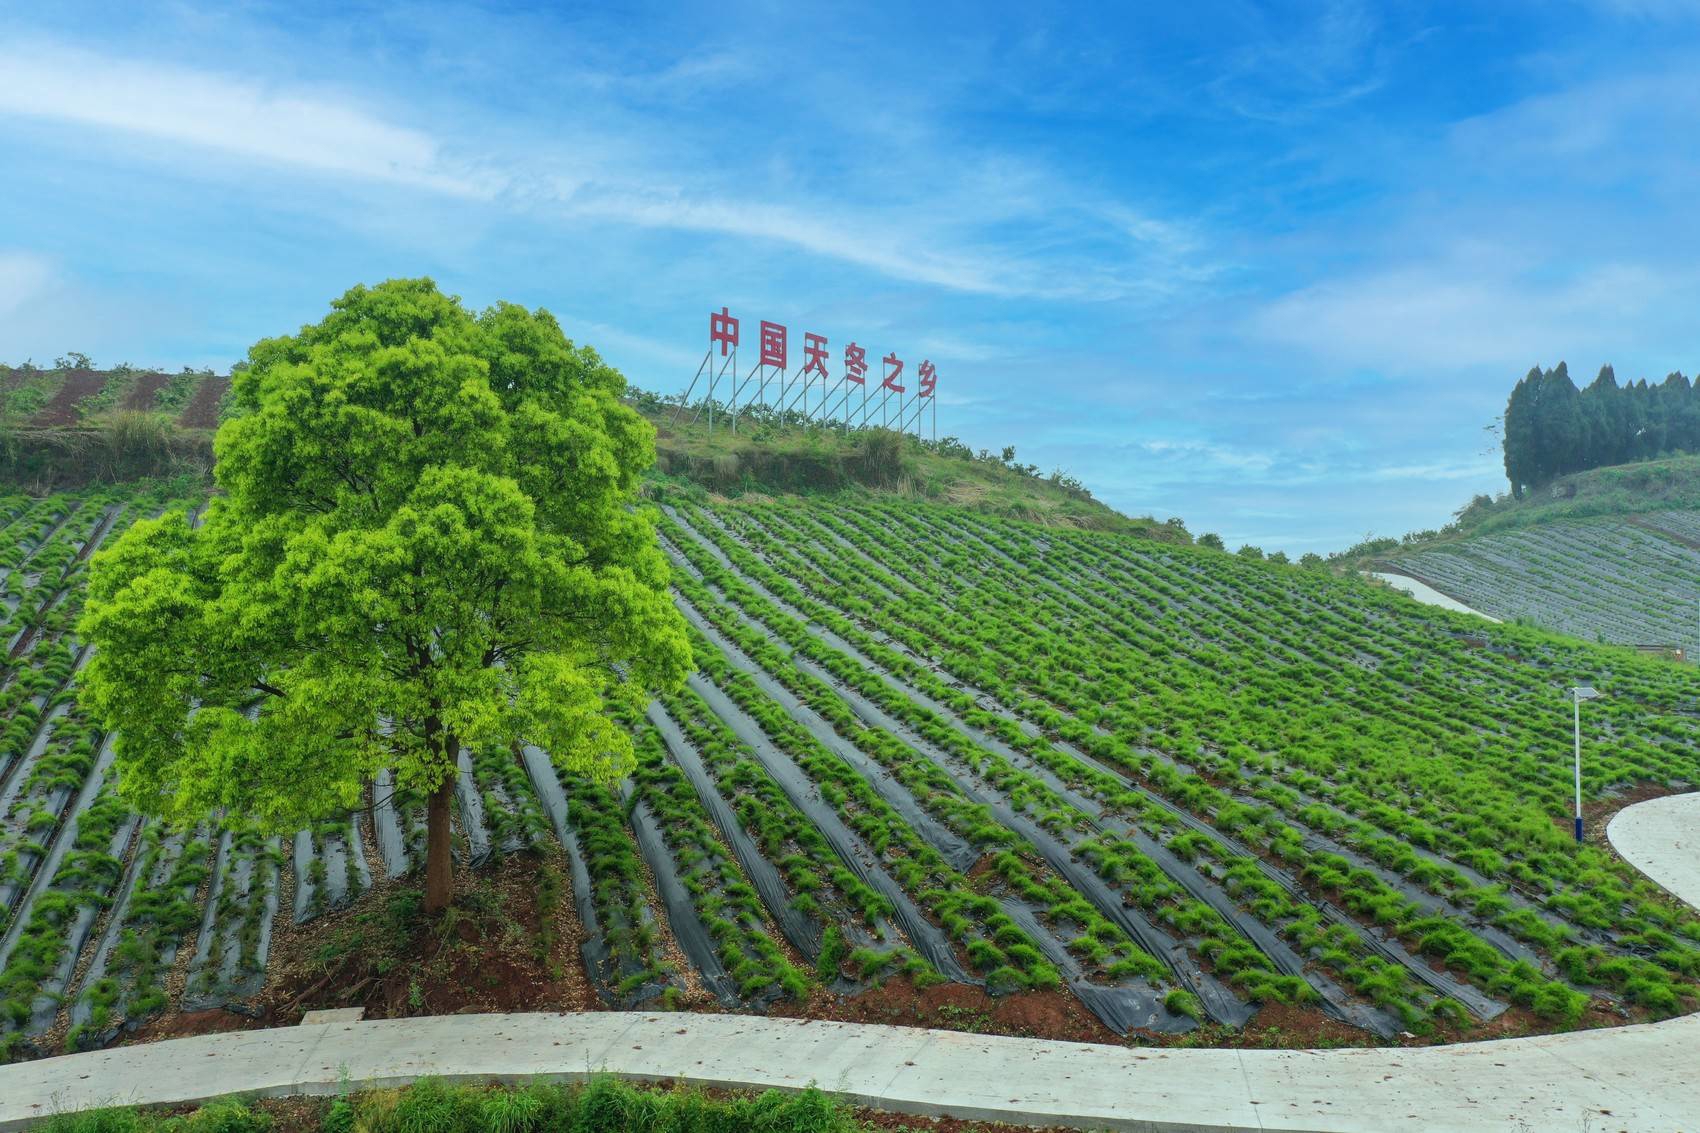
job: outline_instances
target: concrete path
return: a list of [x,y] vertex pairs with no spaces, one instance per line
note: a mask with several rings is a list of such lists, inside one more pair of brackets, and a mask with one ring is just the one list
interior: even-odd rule
[[[187,1038],[0,1067],[0,1131],[16,1129],[49,1113],[113,1104],[197,1101],[228,1094],[329,1094],[342,1087],[402,1084],[428,1074],[469,1081],[542,1077],[573,1080],[601,1070],[639,1078],[752,1088],[818,1086],[854,1100],[901,1112],[1092,1129],[1185,1131],[1226,1130],[1401,1131],[1558,1130],[1582,1133],[1700,1131],[1700,1014],[1649,1025],[1441,1047],[1320,1051],[1157,1050],[982,1036],[904,1028],[724,1015],[589,1013],[451,1016],[325,1024]],[[1684,814],[1700,821],[1700,794],[1639,804],[1615,818],[1607,833],[1628,859],[1689,900],[1700,894],[1700,860],[1677,824]]]
[[1471,614],[1494,623],[1501,623],[1499,619],[1468,606],[1421,581],[1406,575],[1388,572],[1364,571],[1366,576],[1383,582],[1423,603],[1458,612]]
[[1700,908],[1700,791],[1650,800],[1624,808],[1607,825],[1607,838],[1618,853],[1649,877],[1685,903]]

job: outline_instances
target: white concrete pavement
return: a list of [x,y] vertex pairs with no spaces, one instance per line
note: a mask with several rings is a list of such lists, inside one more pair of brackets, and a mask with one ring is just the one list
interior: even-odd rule
[[1624,808],[1607,824],[1607,838],[1619,854],[1676,897],[1690,905],[1700,908],[1700,793],[1689,793],[1649,800]]
[[1389,572],[1364,571],[1364,575],[1378,580],[1410,596],[1419,602],[1458,612],[1471,614],[1493,623],[1501,623],[1500,619],[1477,610],[1445,594],[1426,583],[1407,575]]
[[[725,1015],[589,1013],[470,1015],[323,1024],[187,1038],[0,1067],[0,1131],[16,1129],[53,1112],[104,1105],[191,1102],[231,1094],[329,1094],[344,1086],[399,1085],[429,1074],[462,1081],[582,1078],[597,1072],[719,1086],[799,1088],[809,1084],[890,1111],[1079,1128],[1199,1133],[1219,1130],[1392,1131],[1560,1130],[1581,1133],[1700,1130],[1700,1014],[1647,1025],[1451,1046],[1317,1051],[1159,1050],[983,1036],[908,1028]],[[1700,895],[1700,850],[1678,824],[1700,819],[1700,794],[1639,804],[1616,818],[1607,831],[1624,856],[1688,900]]]

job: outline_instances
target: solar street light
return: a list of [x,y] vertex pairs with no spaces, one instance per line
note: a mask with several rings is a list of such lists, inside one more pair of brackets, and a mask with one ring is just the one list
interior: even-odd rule
[[1580,712],[1580,703],[1585,700],[1595,699],[1603,695],[1591,686],[1577,686],[1570,689],[1573,695],[1575,756],[1575,806],[1574,829],[1576,842],[1580,845],[1584,841],[1581,783]]

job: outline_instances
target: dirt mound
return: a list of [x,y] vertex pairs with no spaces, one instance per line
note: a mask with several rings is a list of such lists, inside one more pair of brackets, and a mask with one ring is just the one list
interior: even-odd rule
[[158,371],[136,375],[132,386],[120,403],[120,408],[129,411],[143,411],[152,410],[160,392],[169,382],[169,376]]
[[44,427],[74,425],[80,420],[76,407],[79,402],[99,392],[110,378],[108,373],[89,370],[71,370],[65,372],[62,382],[50,400],[30,421],[31,425]]
[[422,894],[410,876],[375,888],[351,907],[279,933],[260,1010],[269,1025],[296,1023],[306,1010],[361,1005],[369,1018],[499,1011],[590,1010],[600,1008],[579,961],[579,931],[568,900],[561,896],[561,866],[518,853],[483,871],[460,870],[454,907],[442,918],[427,918],[420,910]]
[[212,376],[202,379],[176,422],[180,428],[213,429],[218,426],[218,412],[220,403],[232,383],[229,377]]

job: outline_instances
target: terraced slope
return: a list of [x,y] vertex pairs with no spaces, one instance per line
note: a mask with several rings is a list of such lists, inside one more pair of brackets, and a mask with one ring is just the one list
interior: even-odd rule
[[1390,569],[1418,579],[1472,608],[1503,620],[1521,620],[1586,639],[1617,644],[1680,647],[1690,656],[1700,655],[1700,511],[1662,511],[1634,517],[1553,521],[1522,529],[1495,532],[1384,558]]
[[[1483,627],[1350,580],[1113,534],[1040,528],[958,509],[854,495],[720,505],[672,492],[657,518],[701,666],[685,688],[630,720],[641,762],[631,780],[610,786],[558,773],[539,750],[465,752],[458,795],[459,855],[475,865],[502,854],[565,854],[588,977],[602,1001],[621,1008],[709,1001],[732,1011],[859,993],[891,977],[1071,996],[1115,1032],[1159,1035],[1244,1024],[1269,1003],[1303,1006],[1376,1041],[1400,1033],[1484,1034],[1511,1010],[1522,1026],[1624,1021],[1695,1007],[1700,925],[1604,848],[1568,843],[1568,684],[1590,679],[1611,695],[1591,712],[1586,794],[1602,801],[1626,785],[1700,779],[1700,689],[1690,669],[1516,627]],[[206,829],[168,833],[126,814],[111,794],[111,737],[88,732],[70,692],[82,653],[71,630],[86,555],[125,520],[169,504],[169,490],[147,486],[0,504],[13,659],[0,686],[7,745],[0,755],[5,940],[0,945],[0,1026],[12,1051],[102,1042],[161,1007],[237,1002],[258,989],[279,916],[308,921],[421,860],[420,802],[374,783],[366,809],[283,839]]]

